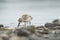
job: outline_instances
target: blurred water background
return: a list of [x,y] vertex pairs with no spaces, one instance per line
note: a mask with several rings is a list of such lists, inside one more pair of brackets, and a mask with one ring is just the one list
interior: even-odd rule
[[17,25],[17,21],[19,17],[23,14],[28,14],[32,16],[33,17],[32,24],[37,25],[42,25],[46,23],[46,22],[50,22],[55,19],[59,19],[60,17],[60,0],[0,0],[0,24],[4,24],[6,26],[12,26],[16,27]]

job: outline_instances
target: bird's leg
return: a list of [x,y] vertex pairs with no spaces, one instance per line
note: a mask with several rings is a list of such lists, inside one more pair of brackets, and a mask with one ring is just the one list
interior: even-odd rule
[[31,21],[29,21],[29,25],[31,25]]
[[19,27],[20,26],[20,22],[19,22],[17,27]]
[[26,28],[26,21],[24,25]]

